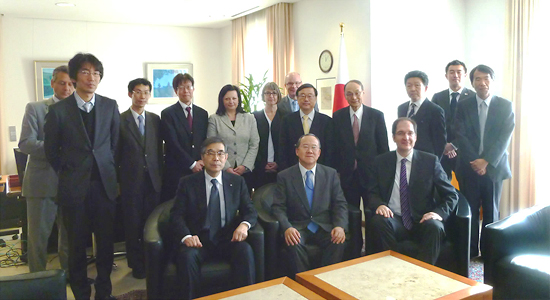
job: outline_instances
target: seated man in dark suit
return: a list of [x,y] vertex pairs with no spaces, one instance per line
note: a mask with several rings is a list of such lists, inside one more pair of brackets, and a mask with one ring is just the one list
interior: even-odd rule
[[[372,243],[372,249],[374,253],[388,250],[394,250],[399,252],[398,243],[404,240],[414,240],[421,244],[417,259],[431,264],[435,264],[439,255],[441,241],[446,236],[443,221],[450,215],[459,199],[454,187],[450,184],[437,156],[418,150],[413,150],[416,140],[416,124],[414,120],[407,118],[399,118],[393,123],[392,128],[393,139],[397,146],[397,150],[378,155],[374,162],[369,168],[368,204],[370,209],[376,213],[370,221],[367,234],[367,243]],[[435,190],[440,196],[437,201],[434,197]]]
[[204,141],[201,150],[205,170],[182,178],[177,191],[174,205],[170,214],[170,222],[178,248],[176,259],[178,276],[181,280],[184,291],[182,297],[192,299],[199,284],[201,263],[213,257],[223,258],[231,262],[232,269],[236,287],[246,286],[254,283],[255,274],[254,255],[249,244],[245,242],[250,227],[255,225],[257,218],[257,213],[252,204],[245,181],[242,177],[222,171],[227,159],[226,145],[220,137],[210,137]]
[[288,268],[290,275],[294,277],[296,273],[307,271],[310,267],[306,245],[312,244],[320,247],[323,251],[321,264],[324,266],[340,262],[344,253],[345,232],[348,226],[348,220],[347,203],[344,197],[336,170],[317,163],[321,150],[319,138],[312,134],[306,134],[298,139],[295,152],[299,159],[299,163],[279,173],[277,179],[277,187],[274,194],[272,209],[273,213],[280,223],[289,254]]

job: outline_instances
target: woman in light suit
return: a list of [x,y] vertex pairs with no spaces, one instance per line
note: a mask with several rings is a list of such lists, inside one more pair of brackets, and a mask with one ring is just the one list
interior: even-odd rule
[[228,156],[224,170],[234,174],[243,176],[250,190],[252,188],[251,177],[259,147],[259,138],[256,121],[253,115],[244,111],[242,107],[242,102],[239,87],[228,84],[221,89],[218,99],[218,108],[215,114],[211,115],[209,118],[207,137],[218,136],[222,138],[226,145]]

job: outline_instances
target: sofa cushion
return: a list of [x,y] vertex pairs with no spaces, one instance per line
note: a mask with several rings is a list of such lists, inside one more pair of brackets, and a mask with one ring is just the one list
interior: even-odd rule
[[495,289],[495,298],[510,299],[550,299],[550,255],[530,254],[524,255],[512,255],[504,257],[498,261],[495,267],[495,286],[501,287],[499,290]]

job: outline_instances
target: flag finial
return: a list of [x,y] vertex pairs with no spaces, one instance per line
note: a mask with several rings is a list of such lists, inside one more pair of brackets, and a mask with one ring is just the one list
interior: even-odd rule
[[342,36],[344,32],[344,28],[345,24],[343,23],[338,24],[340,25],[341,33]]

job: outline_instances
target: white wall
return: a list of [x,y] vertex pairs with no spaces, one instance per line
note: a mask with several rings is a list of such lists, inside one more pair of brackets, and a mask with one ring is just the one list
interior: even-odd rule
[[[18,139],[26,102],[35,101],[34,60],[68,60],[78,52],[91,52],[102,61],[105,71],[104,77],[98,88],[97,93],[116,99],[121,112],[127,109],[131,103],[127,95],[127,85],[129,81],[138,77],[145,77],[144,64],[148,62],[187,62],[193,64],[195,83],[195,102],[213,114],[217,106],[217,97],[220,87],[230,80],[231,30],[164,26],[132,25],[89,22],[61,21],[4,17],[2,39],[4,44],[3,65],[4,79],[2,83],[4,91],[4,107],[8,109],[2,113],[4,128],[0,129],[5,133],[9,132],[7,126],[16,126]],[[4,173],[16,173],[12,149],[17,146],[17,142],[9,142],[7,133],[1,143],[6,152],[6,161],[2,161]],[[166,105],[149,105],[148,110],[159,113]]]

